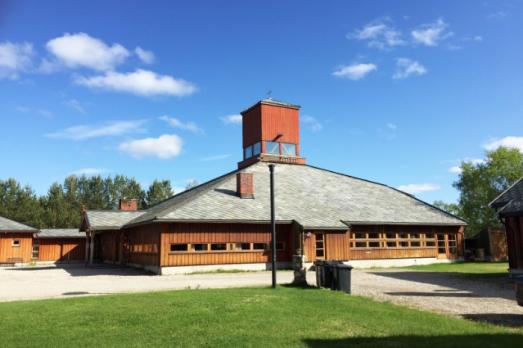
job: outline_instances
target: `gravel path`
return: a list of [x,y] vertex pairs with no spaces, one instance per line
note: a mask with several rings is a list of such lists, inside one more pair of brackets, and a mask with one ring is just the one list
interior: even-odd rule
[[[271,272],[216,273],[212,274],[186,275],[172,275],[160,276],[147,274],[138,269],[106,266],[95,268],[86,268],[78,264],[77,266],[51,267],[0,268],[0,302],[4,301],[27,300],[92,295],[181,289],[242,287],[251,286],[269,286],[271,282]],[[291,283],[293,275],[291,271],[278,271],[278,283]]]
[[518,327],[523,326],[523,307],[518,306],[515,300],[515,294],[513,285],[508,278],[474,278],[457,276],[442,272],[435,272],[400,270],[369,270],[353,272],[353,293],[357,295],[366,296],[382,301],[389,301],[395,303],[480,321],[485,321],[502,325]]

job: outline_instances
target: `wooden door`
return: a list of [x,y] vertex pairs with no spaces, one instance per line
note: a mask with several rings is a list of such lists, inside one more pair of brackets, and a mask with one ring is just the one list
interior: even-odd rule
[[441,259],[448,259],[447,248],[446,234],[444,233],[438,233],[436,234],[437,238],[437,242],[438,258]]

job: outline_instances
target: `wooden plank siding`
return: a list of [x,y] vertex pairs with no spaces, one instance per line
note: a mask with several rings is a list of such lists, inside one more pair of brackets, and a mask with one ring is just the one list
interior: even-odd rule
[[[254,263],[267,263],[271,261],[270,250],[262,251],[226,251],[170,252],[170,245],[182,243],[192,244],[207,243],[271,243],[270,225],[256,224],[222,224],[188,223],[166,224],[161,236],[161,260],[160,264],[162,267],[173,266]],[[285,244],[285,250],[277,252],[277,261],[291,261],[293,246],[291,230],[291,225],[277,225],[277,241]]]
[[[320,233],[324,233],[324,251],[325,255],[323,259],[345,261],[349,260],[382,259],[419,258],[450,258],[463,256],[463,232],[464,230],[462,226],[403,226],[363,225],[353,225],[350,232],[328,231],[305,231],[304,246],[305,262],[313,262],[317,260],[316,253],[316,240]],[[446,239],[446,249],[443,255],[438,255],[438,250],[437,243],[431,247],[397,247],[395,248],[385,247],[380,243],[380,247],[364,248],[355,248],[350,246],[351,234],[355,233],[362,233],[364,234],[375,233],[382,235],[385,233],[405,233],[411,234],[443,233],[447,236],[450,234],[456,234],[457,254],[454,256],[449,252],[448,239]],[[419,240],[424,242],[424,237]]]
[[[20,233],[0,232],[0,263],[20,262],[25,263],[31,262],[32,258],[32,239],[33,233]],[[14,239],[20,241],[20,246],[13,246]]]
[[306,231],[304,241],[304,253],[306,262],[313,262],[317,260],[316,253],[316,239],[319,234],[324,234],[324,248],[325,256],[321,259],[330,260],[335,260],[346,261],[350,259],[349,238],[349,231]]
[[85,239],[75,238],[38,238],[38,261],[53,261],[58,262],[81,261],[85,260]]

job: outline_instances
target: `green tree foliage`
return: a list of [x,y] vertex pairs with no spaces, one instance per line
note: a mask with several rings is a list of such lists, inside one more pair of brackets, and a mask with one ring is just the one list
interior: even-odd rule
[[486,228],[499,226],[499,222],[493,210],[488,207],[488,204],[497,196],[506,189],[523,175],[523,155],[519,150],[501,147],[494,151],[487,152],[484,163],[476,164],[466,161],[462,162],[461,167],[462,171],[458,180],[454,183],[454,187],[460,191],[460,195],[458,211],[460,215],[468,222],[467,234],[472,235]]
[[462,216],[461,210],[459,205],[454,203],[445,203],[444,201],[438,200],[433,202],[433,205],[440,209],[457,216],[460,217]]
[[147,191],[145,199],[147,207],[152,206],[172,196],[173,192],[170,181],[166,180],[158,181],[160,180],[154,180]]
[[32,189],[28,186],[23,187],[14,179],[11,178],[4,181],[0,180],[0,215],[31,226],[41,226],[43,222],[43,213],[39,200]]
[[79,228],[82,216],[81,212],[83,208],[91,210],[98,209],[108,210],[117,209],[120,198],[132,198],[138,200],[140,209],[147,207],[169,197],[173,194],[170,182],[166,180],[160,181],[156,180],[151,184],[146,193],[135,179],[120,175],[103,178],[99,176],[73,176],[66,177],[63,184],[55,183],[51,185],[46,195],[38,197],[29,186],[22,187],[15,179],[0,180],[0,215],[37,228]]

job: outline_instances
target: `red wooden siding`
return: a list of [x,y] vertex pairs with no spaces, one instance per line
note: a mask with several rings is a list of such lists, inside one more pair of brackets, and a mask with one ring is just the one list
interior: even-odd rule
[[[270,225],[250,224],[215,224],[187,223],[185,224],[173,224],[165,225],[161,239],[161,266],[203,265],[220,264],[263,263],[267,263],[271,261],[270,251],[221,251],[187,252],[170,252],[170,244],[187,243],[269,243],[271,240]],[[277,261],[291,261],[292,245],[291,225],[277,225],[277,241],[285,243],[285,250],[277,253]]]
[[[21,262],[26,263],[31,261],[32,255],[32,233],[8,233],[0,232],[0,263],[17,262]],[[13,240],[20,240],[20,246],[12,246]]]
[[57,261],[61,262],[76,261],[81,261],[85,260],[85,239],[75,238],[44,238],[38,239],[39,247],[39,252],[38,261]]

